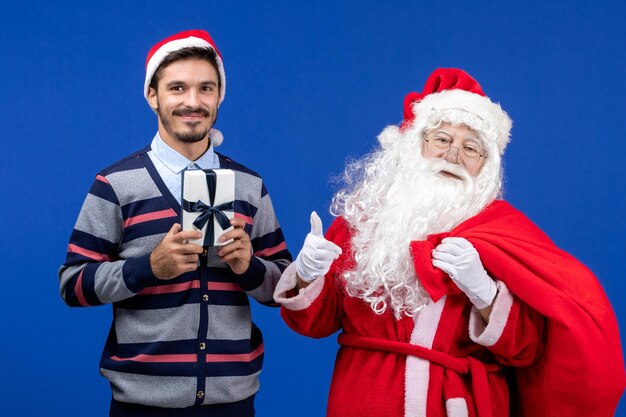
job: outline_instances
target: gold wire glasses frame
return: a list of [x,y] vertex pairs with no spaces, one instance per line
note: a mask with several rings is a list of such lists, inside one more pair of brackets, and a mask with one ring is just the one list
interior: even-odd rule
[[486,158],[487,155],[475,144],[471,143],[472,142],[463,144],[459,147],[451,146],[452,142],[450,139],[441,137],[433,137],[428,139],[424,138],[427,150],[431,156],[438,158],[447,158],[452,149],[456,149],[456,160],[463,165],[472,168],[477,165],[481,158]]

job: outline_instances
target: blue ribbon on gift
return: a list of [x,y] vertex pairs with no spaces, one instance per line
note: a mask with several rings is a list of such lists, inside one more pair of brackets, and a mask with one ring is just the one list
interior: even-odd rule
[[224,230],[230,227],[230,219],[225,215],[224,211],[233,211],[233,202],[231,201],[214,206],[214,202],[217,183],[215,172],[210,170],[204,170],[210,199],[209,205],[200,200],[192,202],[183,199],[183,209],[188,212],[201,213],[192,224],[200,230],[207,224],[207,229],[205,233],[204,246],[212,246],[214,241],[214,224],[213,219],[216,219],[221,228]]

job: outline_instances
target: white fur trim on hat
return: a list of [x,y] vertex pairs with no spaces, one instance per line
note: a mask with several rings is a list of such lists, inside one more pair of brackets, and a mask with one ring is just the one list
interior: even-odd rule
[[162,45],[150,58],[146,66],[146,73],[144,85],[144,96],[148,101],[148,96],[149,86],[156,71],[164,59],[169,53],[177,51],[184,48],[193,47],[198,47],[211,49],[215,51],[216,55],[216,60],[221,83],[219,102],[221,104],[225,96],[226,84],[225,74],[223,62],[217,50],[207,40],[192,36],[189,37],[173,40]]
[[[509,142],[512,122],[508,115],[502,109],[500,105],[481,95],[458,89],[454,89],[430,94],[412,105],[412,109],[417,118],[412,122],[415,124],[430,118],[433,113],[442,113],[448,111],[452,115],[456,109],[473,115],[480,119],[478,126],[474,124],[468,127],[479,131],[482,135],[484,140],[491,143],[486,143],[488,147],[494,146],[501,156]],[[458,120],[446,120],[452,123],[460,123],[466,121]]]

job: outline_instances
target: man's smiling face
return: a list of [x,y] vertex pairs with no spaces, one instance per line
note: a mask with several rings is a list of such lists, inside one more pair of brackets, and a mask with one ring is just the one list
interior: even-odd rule
[[148,99],[151,107],[157,112],[160,136],[166,143],[173,144],[177,142],[188,143],[198,142],[206,138],[217,117],[219,102],[218,73],[212,64],[204,60],[192,58],[173,62],[160,70],[160,75],[156,89],[150,88]]

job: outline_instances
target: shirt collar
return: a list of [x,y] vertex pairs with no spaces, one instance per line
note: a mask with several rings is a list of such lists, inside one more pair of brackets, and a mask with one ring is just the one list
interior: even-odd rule
[[183,170],[187,168],[213,169],[219,167],[219,162],[214,150],[212,142],[206,152],[199,158],[195,161],[191,161],[173,149],[163,141],[158,132],[155,135],[151,144],[151,148],[155,156],[170,170],[177,175]]

